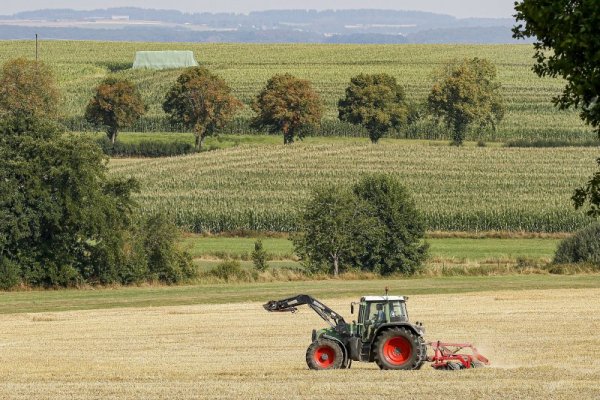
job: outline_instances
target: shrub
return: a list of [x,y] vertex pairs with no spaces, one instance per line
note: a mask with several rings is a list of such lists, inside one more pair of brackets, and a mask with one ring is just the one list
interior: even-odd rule
[[142,141],[135,143],[125,143],[118,141],[113,144],[108,138],[103,138],[97,141],[104,153],[111,157],[169,157],[190,154],[195,152],[194,146],[190,143],[177,141],[172,142],[156,141]]
[[191,256],[177,248],[177,240],[179,236],[179,231],[175,224],[163,214],[157,214],[144,221],[141,228],[144,233],[143,246],[147,256],[148,274],[153,278],[162,282],[169,283],[177,283],[186,281],[196,276],[196,271],[193,266]]
[[132,68],[132,63],[130,62],[118,62],[111,61],[107,62],[99,63],[100,66],[105,68],[109,71],[113,73],[127,70]]
[[267,257],[267,253],[264,249],[262,242],[259,238],[254,245],[254,250],[251,254],[251,256],[255,269],[260,272],[264,272],[268,268]]
[[211,269],[210,274],[218,278],[226,281],[235,280],[242,278],[247,274],[242,270],[240,262],[236,260],[228,260],[220,263],[212,270]]
[[551,139],[538,139],[534,140],[530,139],[518,139],[514,140],[510,140],[503,145],[506,147],[536,147],[543,148],[566,147],[595,147],[600,146],[600,142],[596,139],[592,140],[575,141],[571,140]]
[[553,262],[556,264],[581,263],[590,263],[600,265],[600,223],[595,223],[588,227],[577,232],[574,236],[564,239],[559,245],[556,251]]

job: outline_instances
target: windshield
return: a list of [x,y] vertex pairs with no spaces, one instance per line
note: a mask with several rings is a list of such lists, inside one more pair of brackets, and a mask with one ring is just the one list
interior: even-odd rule
[[391,302],[390,303],[390,318],[407,318],[406,307],[404,302],[397,301],[393,301]]
[[[372,321],[400,320],[404,319],[408,319],[405,302],[401,301],[390,301],[388,302],[374,302],[368,303],[365,315],[366,319]],[[385,317],[389,315],[389,320]]]

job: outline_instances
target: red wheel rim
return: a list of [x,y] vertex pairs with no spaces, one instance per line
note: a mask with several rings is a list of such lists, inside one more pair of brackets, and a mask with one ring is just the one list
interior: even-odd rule
[[406,338],[402,337],[394,337],[389,339],[384,343],[383,348],[383,354],[385,358],[390,364],[397,365],[401,365],[407,362],[410,358],[412,350],[412,347],[410,343]]
[[327,368],[333,364],[335,360],[335,354],[334,349],[328,346],[321,346],[316,349],[314,353],[313,358],[316,364],[323,368]]

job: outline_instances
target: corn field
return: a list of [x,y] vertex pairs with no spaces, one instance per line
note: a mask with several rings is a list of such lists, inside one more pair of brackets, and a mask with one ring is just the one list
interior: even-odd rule
[[458,148],[445,145],[409,142],[386,139],[377,146],[355,140],[339,140],[328,143],[312,144],[307,142],[286,146],[278,145],[244,146],[183,157],[163,159],[128,159],[111,161],[110,168],[115,175],[136,177],[142,182],[142,192],[136,197],[145,213],[163,211],[172,214],[179,225],[192,232],[216,232],[244,230],[289,232],[295,230],[298,208],[317,185],[352,184],[364,173],[387,173],[395,175],[409,188],[426,219],[429,230],[457,231],[488,231],[571,232],[591,222],[582,212],[574,211],[569,198],[576,187],[584,183],[593,172],[597,155],[597,148],[514,148],[470,147]]
[[[589,139],[595,136],[580,120],[576,111],[557,111],[551,103],[551,98],[559,93],[564,84],[561,79],[539,78],[531,71],[533,51],[532,45],[307,45],[291,44],[271,45],[249,44],[120,43],[73,41],[42,41],[40,57],[54,69],[64,94],[63,105],[64,117],[76,131],[82,129],[81,119],[86,103],[92,95],[94,86],[109,75],[130,79],[138,85],[149,108],[149,114],[134,129],[138,131],[169,131],[161,105],[167,90],[179,74],[179,70],[157,71],[130,70],[136,50],[192,50],[199,62],[224,78],[232,86],[234,93],[247,105],[240,115],[244,123],[233,126],[230,130],[245,130],[252,114],[248,105],[268,79],[277,73],[288,72],[311,81],[326,103],[326,121],[334,121],[337,117],[336,105],[351,77],[361,73],[387,73],[395,76],[404,87],[410,101],[418,103],[424,101],[431,87],[434,71],[448,60],[461,57],[474,57],[487,58],[497,66],[507,110],[505,118],[496,132],[482,132],[470,134],[472,139],[499,140],[524,138]],[[34,57],[35,48],[34,41],[4,41],[0,54],[0,63],[18,56]],[[445,131],[426,124],[415,127],[411,132],[400,132],[401,136],[430,139],[438,137],[446,138]],[[325,130],[326,134],[338,133],[345,136],[349,127],[334,125]],[[362,132],[355,130],[352,135],[359,136]]]

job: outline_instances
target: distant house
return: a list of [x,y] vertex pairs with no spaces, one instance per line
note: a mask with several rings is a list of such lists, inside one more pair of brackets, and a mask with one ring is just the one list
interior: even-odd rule
[[195,59],[192,51],[137,51],[132,69],[170,69],[191,67],[198,66],[198,63]]

